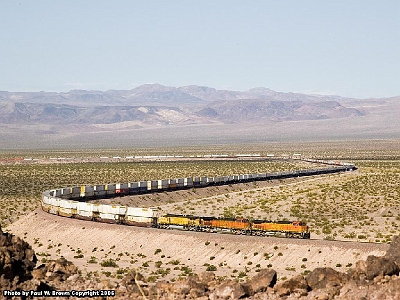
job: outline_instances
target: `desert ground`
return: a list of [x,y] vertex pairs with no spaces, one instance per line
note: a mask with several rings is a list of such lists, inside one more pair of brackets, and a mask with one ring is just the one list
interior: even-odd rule
[[115,277],[116,280],[130,269],[136,269],[150,281],[158,279],[175,280],[193,273],[209,270],[214,271],[217,276],[242,280],[253,277],[260,268],[274,268],[278,273],[279,279],[290,277],[299,272],[305,273],[317,267],[329,266],[343,272],[353,266],[352,262],[363,259],[370,255],[382,256],[388,248],[388,244],[377,244],[350,242],[335,242],[323,240],[290,240],[283,238],[267,237],[237,236],[226,234],[195,233],[172,230],[162,230],[150,228],[142,228],[99,223],[58,217],[37,210],[8,227],[11,232],[22,237],[32,245],[38,256],[44,259],[64,257],[72,262],[82,270],[83,274],[89,277],[98,275]]
[[[302,153],[311,157],[346,160],[356,164],[359,170],[338,174],[265,182],[259,182],[236,185],[132,196],[104,201],[121,203],[133,206],[156,206],[162,212],[220,216],[227,215],[273,219],[301,219],[309,225],[311,230],[311,240],[303,240],[269,237],[236,236],[224,234],[211,234],[142,228],[69,219],[46,214],[38,208],[41,190],[50,188],[100,182],[125,182],[142,178],[159,179],[160,174],[173,178],[207,170],[221,175],[226,172],[243,173],[248,170],[259,170],[267,166],[262,164],[201,163],[177,164],[173,162],[141,163],[137,164],[111,160],[104,162],[83,161],[90,157],[117,156],[118,150],[96,155],[74,153],[75,157],[86,157],[78,163],[52,162],[29,164],[8,163],[1,165],[3,190],[1,197],[2,221],[5,230],[22,237],[32,245],[39,258],[43,262],[63,256],[78,266],[85,277],[107,277],[117,281],[130,269],[136,269],[150,281],[164,279],[173,281],[190,274],[208,270],[213,271],[220,277],[242,280],[254,276],[261,268],[272,268],[277,270],[279,281],[299,273],[305,274],[317,267],[328,266],[344,272],[360,259],[365,259],[369,255],[384,255],[391,237],[399,234],[400,216],[399,205],[400,141],[369,141],[367,142],[320,143],[313,145],[274,145],[275,152],[288,153]],[[66,153],[41,153],[43,157],[60,156]],[[290,165],[273,165],[278,169]],[[261,152],[254,147],[253,153]]]

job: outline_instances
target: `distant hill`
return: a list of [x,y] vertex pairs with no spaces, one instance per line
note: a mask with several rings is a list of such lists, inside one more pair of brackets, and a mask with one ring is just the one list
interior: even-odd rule
[[244,92],[220,90],[198,86],[189,86],[177,88],[155,84],[141,86],[129,91],[124,90],[120,91],[114,90],[104,92],[96,91],[73,90],[67,93],[50,93],[44,92],[18,93],[0,92],[0,123],[15,124],[79,124],[106,124],[130,121],[138,121],[142,127],[147,125],[190,124],[206,124],[213,122],[232,123],[295,120],[306,120],[363,116],[364,113],[354,108],[348,108],[342,105],[337,101],[339,97],[318,96],[289,93],[280,93],[264,88],[256,88]]
[[[255,88],[245,91],[218,90],[210,87],[198,86],[170,87],[157,84],[146,84],[130,90],[89,91],[81,90],[60,93],[50,92],[12,92],[0,91],[0,148],[21,145],[28,142],[29,138],[35,137],[35,142],[45,141],[50,138],[55,141],[70,144],[73,139],[79,140],[84,137],[84,141],[92,144],[122,138],[118,133],[134,136],[142,134],[141,139],[134,139],[137,143],[158,138],[171,140],[175,139],[180,143],[196,143],[200,141],[216,142],[240,140],[247,141],[307,139],[400,137],[400,105],[400,97],[380,99],[357,99],[334,96],[277,92],[263,87]],[[151,130],[141,134],[136,130]],[[99,139],[94,134],[101,134],[103,138]]]

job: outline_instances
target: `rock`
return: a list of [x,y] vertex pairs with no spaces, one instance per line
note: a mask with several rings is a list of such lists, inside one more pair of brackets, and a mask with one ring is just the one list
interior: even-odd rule
[[[238,299],[246,294],[245,293],[245,292],[241,285],[238,282],[230,280],[227,280],[220,285],[216,287],[213,294],[218,298],[225,299]],[[211,296],[210,299],[212,298]]]
[[400,236],[394,236],[388,250],[387,251],[385,255],[386,257],[391,258],[395,261],[398,266],[400,266]]
[[318,300],[327,300],[331,299],[328,293],[321,291],[323,292],[320,292],[315,295],[315,299]]
[[132,292],[139,294],[143,292],[143,286],[147,286],[147,284],[143,275],[139,273],[135,270],[130,270],[122,280],[120,284],[120,285],[125,287],[127,291]]
[[355,281],[351,281],[344,285],[336,299],[347,300],[360,300],[373,299],[379,300],[383,299],[390,300],[400,299],[400,280],[397,278],[392,280],[385,284],[372,284],[360,287]]
[[33,291],[54,290],[53,287],[42,281],[43,277],[42,275],[48,273],[47,268],[43,274],[42,270],[38,270],[34,269],[36,265],[37,259],[33,249],[32,249],[30,245],[18,237],[8,233],[4,233],[0,227],[0,286],[2,290],[20,290]]
[[78,274],[74,274],[70,276],[67,278],[67,281],[74,281],[79,280],[77,279],[81,276]]
[[31,279],[33,280],[26,281],[19,285],[18,289],[25,290],[42,291],[47,290],[45,291],[50,291],[55,290],[54,288],[46,283],[43,282],[36,279]]
[[368,256],[366,261],[357,261],[356,268],[349,273],[352,279],[361,281],[368,280],[373,280],[375,277],[388,275],[389,276],[393,275],[398,274],[400,270],[398,266],[393,258],[388,256],[378,257],[372,255]]
[[168,283],[168,282],[164,280],[160,280],[156,282],[155,288],[159,290],[163,290],[166,291],[170,290],[172,291],[173,284],[172,283]]
[[145,277],[141,274],[135,270],[130,270],[123,279],[122,282],[125,285],[129,285],[133,283],[134,284],[136,280],[137,281],[145,282]]
[[201,296],[204,294],[206,288],[205,284],[198,282],[194,279],[198,279],[197,275],[196,278],[192,277],[180,280],[175,283],[173,287],[173,292],[177,294],[181,294],[185,295],[190,293],[194,295]]
[[247,295],[250,296],[256,294],[254,293],[262,292],[266,291],[268,287],[273,287],[275,284],[277,280],[277,274],[275,270],[271,269],[262,269],[261,271],[250,280],[244,284],[242,284],[242,287]]
[[389,275],[389,276],[400,273],[399,272],[399,268],[397,264],[395,262],[393,258],[385,257],[368,256],[366,262],[366,277],[369,281],[370,280],[379,275],[384,275],[382,276]]
[[45,264],[42,264],[32,271],[32,275],[39,280],[43,280],[47,282],[59,282],[66,281],[69,277],[78,273],[78,269],[73,263],[69,261],[64,258],[61,258],[56,260],[51,260]]
[[298,275],[292,278],[291,278],[279,283],[274,286],[274,289],[279,296],[289,295],[290,294],[294,292],[299,293],[297,294],[303,295],[307,294],[308,286],[307,282],[303,276],[302,275]]
[[214,273],[209,271],[205,271],[198,274],[198,277],[199,281],[203,283],[208,285],[208,283],[215,280],[215,275]]
[[315,269],[306,276],[306,280],[309,287],[313,290],[317,289],[321,289],[327,287],[328,283],[332,286],[341,286],[343,282],[344,280],[345,282],[345,275],[332,269],[333,268],[325,267],[323,268],[317,268]]
[[31,273],[35,266],[37,261],[36,255],[30,245],[18,237],[11,235],[13,234],[5,233],[0,229],[0,276],[5,280],[9,280],[13,281],[18,276],[18,282],[22,282],[32,278]]

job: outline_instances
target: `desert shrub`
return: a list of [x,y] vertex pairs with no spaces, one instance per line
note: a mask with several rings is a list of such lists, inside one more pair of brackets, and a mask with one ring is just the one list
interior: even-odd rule
[[103,267],[118,267],[117,263],[112,259],[107,259],[109,260],[104,260],[99,264]]
[[218,268],[214,265],[208,265],[206,269],[206,271],[216,271],[217,269]]

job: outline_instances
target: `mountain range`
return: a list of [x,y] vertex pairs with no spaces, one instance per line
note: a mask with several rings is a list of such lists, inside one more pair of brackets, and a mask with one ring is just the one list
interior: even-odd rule
[[18,93],[0,92],[0,123],[13,124],[107,124],[131,121],[136,121],[139,127],[145,127],[153,125],[206,124],[214,122],[231,123],[322,119],[361,116],[365,114],[360,110],[343,106],[338,101],[341,97],[329,96],[322,96],[275,92],[265,88],[256,88],[243,92],[220,90],[206,87],[194,86],[189,86],[177,88],[156,85],[144,85],[129,91],[118,91],[114,90],[105,92],[76,90],[65,93],[50,93],[46,92]]
[[[129,90],[90,91],[80,90],[59,93],[51,92],[12,92],[0,91],[0,138],[9,146],[10,141],[19,145],[13,138],[21,138],[27,133],[36,135],[39,140],[51,137],[58,141],[68,139],[78,138],[86,134],[94,135],[98,134],[123,133],[138,134],[140,130],[152,130],[156,136],[162,132],[174,132],[173,136],[179,136],[178,132],[185,133],[187,128],[206,128],[203,139],[215,139],[221,142],[221,135],[235,140],[233,133],[237,133],[245,139],[257,141],[268,136],[262,128],[283,133],[273,134],[273,138],[280,136],[286,137],[291,132],[297,132],[303,128],[302,137],[307,138],[313,137],[310,128],[327,138],[334,138],[338,136],[338,129],[345,137],[386,134],[396,136],[400,130],[387,120],[397,120],[400,111],[399,106],[400,97],[376,99],[357,99],[335,96],[277,92],[264,87],[241,91],[219,90],[210,87],[198,86],[170,87],[157,84],[147,84]],[[112,140],[116,137],[111,134],[108,139]]]

